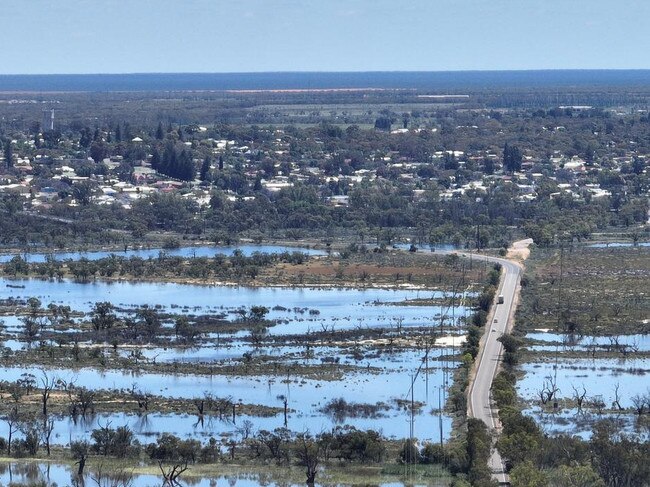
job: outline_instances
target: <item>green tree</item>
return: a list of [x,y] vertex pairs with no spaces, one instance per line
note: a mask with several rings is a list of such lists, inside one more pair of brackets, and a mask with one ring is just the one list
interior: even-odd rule
[[375,121],[375,129],[386,131],[391,131],[392,121],[391,117],[383,116],[378,118]]
[[105,158],[107,157],[108,153],[108,147],[105,142],[99,140],[95,140],[90,147],[90,155],[93,160],[97,163],[101,162]]
[[544,487],[550,485],[546,474],[538,469],[531,461],[528,460],[521,463],[513,468],[510,473],[510,479],[512,487]]
[[306,484],[313,487],[315,479],[320,461],[321,451],[321,442],[314,439],[306,433],[298,436],[296,450],[296,455],[299,461],[300,465],[306,467]]
[[77,474],[79,477],[83,476],[85,465],[89,454],[90,446],[89,442],[85,441],[74,441],[70,443],[70,448],[71,454],[76,461],[78,465]]
[[92,135],[90,128],[86,127],[84,127],[80,132],[80,136],[79,145],[84,148],[87,149],[91,144],[93,140]]
[[73,194],[75,199],[81,204],[85,206],[89,204],[92,194],[92,187],[88,181],[80,181],[75,184],[73,188]]
[[210,156],[206,156],[201,166],[199,178],[202,181],[206,181],[209,179],[212,160]]
[[162,158],[160,153],[157,147],[154,147],[152,151],[152,156],[150,162],[152,170],[153,169],[157,171],[159,171],[160,166],[162,161]]
[[3,153],[5,164],[8,168],[12,168],[13,166],[13,150],[11,140],[7,139],[4,144]]
[[154,337],[160,329],[162,324],[159,314],[154,308],[145,307],[138,310],[137,315],[141,322],[142,328],[146,334],[150,339]]
[[109,302],[96,302],[91,313],[91,323],[96,331],[111,329],[117,321],[117,317],[114,312],[114,306]]
[[467,453],[469,461],[469,479],[473,485],[484,485],[490,481],[491,475],[487,465],[490,454],[491,446],[491,440],[485,423],[479,419],[469,418],[467,424],[468,429],[467,436]]
[[254,323],[263,321],[266,315],[268,314],[269,310],[267,307],[254,305],[250,308],[248,320]]
[[568,466],[564,465],[550,475],[553,487],[605,487],[605,483],[594,469],[589,465],[584,465]]
[[594,426],[594,430],[590,444],[594,457],[594,465],[608,486],[626,486],[647,485],[647,480],[650,476],[650,464],[647,460],[650,456],[650,443],[637,441],[632,438],[620,434],[617,425],[612,421],[601,421]]
[[509,172],[513,172],[521,170],[522,158],[522,154],[519,148],[515,145],[509,145],[507,142],[504,147],[503,154],[503,165],[505,169]]
[[133,433],[127,426],[123,426],[116,429],[111,428],[108,424],[92,431],[91,436],[93,441],[92,450],[96,453],[103,456],[115,456],[120,458],[124,458],[129,454],[133,441]]
[[161,121],[160,121],[156,130],[156,132],[155,136],[157,140],[163,140],[164,138],[164,131],[163,126]]

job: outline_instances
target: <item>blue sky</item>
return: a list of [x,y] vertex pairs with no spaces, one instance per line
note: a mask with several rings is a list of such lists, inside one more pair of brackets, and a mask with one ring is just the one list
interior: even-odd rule
[[1,0],[2,13],[0,74],[170,72],[346,71],[555,69],[588,68],[650,68],[650,1],[644,0],[234,0]]

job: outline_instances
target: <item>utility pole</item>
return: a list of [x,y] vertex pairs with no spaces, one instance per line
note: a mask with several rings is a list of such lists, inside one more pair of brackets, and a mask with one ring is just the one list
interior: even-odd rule
[[558,326],[560,323],[561,318],[562,300],[563,273],[564,247],[562,242],[561,242],[560,265],[560,274],[558,290]]
[[[560,242],[560,276],[558,290],[558,298],[557,321],[558,331],[560,330],[562,311],[562,295],[563,273],[564,247],[562,239]],[[558,383],[557,382],[558,356],[558,347],[556,346],[555,360],[554,369],[554,384]]]
[[414,432],[414,389],[415,375],[411,373],[411,406],[410,429],[410,440],[411,444],[413,444]]
[[428,363],[429,363],[428,359],[430,347],[430,343],[427,341],[426,345],[425,356],[425,382],[426,398],[428,403],[429,395],[429,367]]
[[455,306],[456,292],[456,288],[455,284],[452,288],[452,299],[451,303],[452,311],[452,331],[453,333],[453,328],[455,325],[455,310],[456,304]]
[[439,388],[438,400],[439,418],[439,425],[440,443],[441,449],[443,446],[443,427],[441,401],[442,390]]

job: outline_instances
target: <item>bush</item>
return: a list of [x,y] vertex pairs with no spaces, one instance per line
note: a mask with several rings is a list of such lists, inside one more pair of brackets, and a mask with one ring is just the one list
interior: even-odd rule
[[468,427],[467,438],[467,454],[469,462],[469,479],[472,485],[482,485],[491,481],[491,474],[487,465],[491,450],[491,439],[487,427],[483,421],[474,418],[470,418],[467,423]]
[[488,281],[490,285],[495,287],[498,286],[500,279],[500,273],[497,269],[493,269],[489,272],[488,277]]
[[181,245],[181,241],[174,237],[169,237],[164,240],[162,244],[162,248],[168,250],[180,248]]
[[518,362],[518,349],[521,344],[520,340],[512,335],[508,334],[504,334],[498,339],[503,345],[505,353],[504,354],[504,363],[510,366],[515,366]]
[[133,442],[134,435],[130,429],[125,426],[115,429],[111,428],[107,426],[96,429],[92,431],[91,437],[94,442],[91,449],[97,454],[105,456],[115,456],[121,458],[126,457],[130,452]]
[[362,431],[352,427],[347,426],[335,428],[331,434],[325,435],[321,435],[321,439],[330,443],[334,456],[340,459],[351,461],[353,460],[378,462],[382,460],[385,450],[384,441],[380,433],[373,430]]
[[38,452],[40,441],[40,437],[38,429],[33,426],[29,426],[27,430],[24,433],[24,439],[20,439],[12,441],[12,453],[14,457],[18,457],[35,456]]
[[512,374],[502,370],[495,378],[492,385],[492,395],[498,407],[501,408],[514,405],[517,396],[514,384],[515,382],[515,378]]
[[485,310],[481,309],[473,313],[471,322],[473,326],[480,327],[484,327],[487,322],[487,313]]
[[399,459],[401,463],[408,464],[420,463],[420,454],[418,449],[414,441],[410,440],[406,440],[403,445],[400,451],[399,455]]
[[421,455],[421,462],[425,464],[448,464],[448,457],[447,453],[442,445],[435,443],[427,443],[422,450]]
[[468,330],[468,335],[463,347],[463,353],[467,353],[471,355],[472,359],[477,356],[479,349],[479,345],[482,334],[481,329],[476,326],[471,326]]
[[182,440],[171,434],[167,433],[163,433],[157,440],[156,444],[150,444],[146,446],[145,450],[148,456],[152,459],[165,461],[195,463],[199,459],[201,452],[201,443],[196,440]]
[[493,286],[486,286],[480,295],[478,299],[479,309],[488,312],[494,300],[496,292],[496,288]]

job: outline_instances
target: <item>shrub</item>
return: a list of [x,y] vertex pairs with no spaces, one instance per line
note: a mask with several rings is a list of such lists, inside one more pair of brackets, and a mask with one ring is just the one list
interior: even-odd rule
[[196,463],[201,454],[201,445],[199,441],[195,440],[182,440],[171,434],[167,433],[163,433],[157,440],[156,444],[150,444],[146,446],[145,450],[148,456],[152,459],[166,461],[179,462]]

